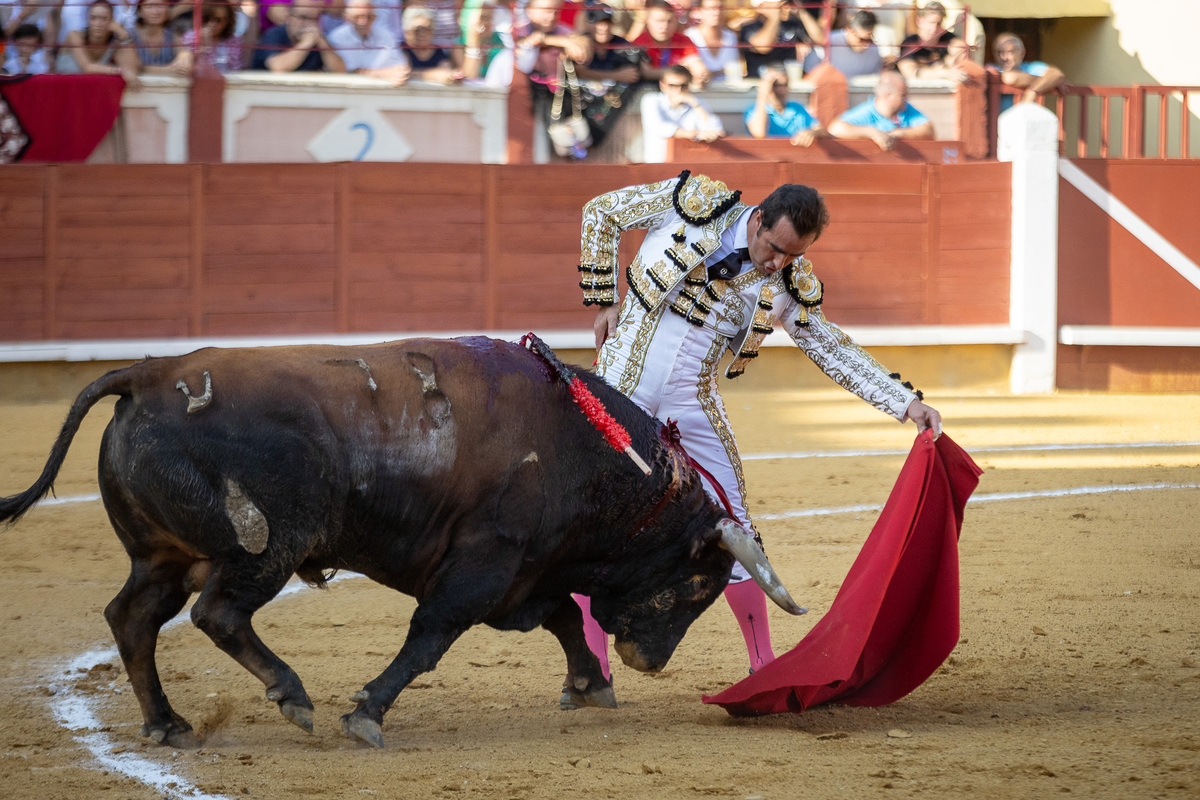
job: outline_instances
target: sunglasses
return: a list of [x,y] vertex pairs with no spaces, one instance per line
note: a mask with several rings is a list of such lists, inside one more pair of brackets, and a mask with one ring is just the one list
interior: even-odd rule
[[684,83],[668,83],[664,82],[663,84],[664,88],[677,89],[684,89],[688,87],[688,84]]

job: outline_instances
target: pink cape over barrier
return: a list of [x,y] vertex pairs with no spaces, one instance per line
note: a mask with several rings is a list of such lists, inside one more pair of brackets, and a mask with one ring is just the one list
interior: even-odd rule
[[703,697],[704,702],[722,705],[731,715],[744,716],[786,712],[799,713],[816,704],[835,702],[848,705],[876,706],[892,703],[917,688],[943,663],[957,643],[959,634],[959,589],[957,544],[965,504],[976,487],[982,470],[945,434],[935,441],[930,430],[919,434],[877,522],[826,615],[793,649],[718,695]]

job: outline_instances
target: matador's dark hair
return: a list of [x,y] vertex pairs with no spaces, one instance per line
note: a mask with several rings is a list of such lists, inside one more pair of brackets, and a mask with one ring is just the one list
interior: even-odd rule
[[781,216],[787,216],[799,238],[803,238],[813,233],[817,239],[831,220],[823,198],[814,188],[797,184],[784,184],[771,193],[759,206],[762,225],[768,229],[772,228]]

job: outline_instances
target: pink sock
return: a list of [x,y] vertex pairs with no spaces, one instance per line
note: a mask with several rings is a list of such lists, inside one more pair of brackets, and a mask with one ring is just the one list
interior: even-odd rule
[[603,673],[606,679],[611,680],[611,674],[608,653],[608,636],[592,616],[590,612],[590,597],[574,594],[573,598],[580,607],[583,615],[585,639],[589,648],[598,658]]
[[772,648],[765,595],[760,587],[752,580],[746,580],[735,584],[729,584],[723,593],[728,602],[742,631],[748,651],[751,669],[755,670],[776,659]]

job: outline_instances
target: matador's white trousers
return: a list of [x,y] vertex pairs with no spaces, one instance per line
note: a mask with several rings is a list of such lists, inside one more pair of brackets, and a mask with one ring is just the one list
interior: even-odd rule
[[[617,333],[605,343],[598,360],[598,374],[633,400],[645,411],[664,422],[669,419],[676,422],[684,448],[722,487],[730,503],[735,519],[749,531],[751,524],[745,506],[744,479],[735,441],[717,385],[717,363],[727,347],[727,338],[710,329],[691,325],[678,315],[662,308],[646,313],[634,298],[628,298],[622,307]],[[735,563],[731,583],[746,580],[749,576],[740,563]],[[704,485],[711,497],[720,505],[718,495],[705,479]]]

